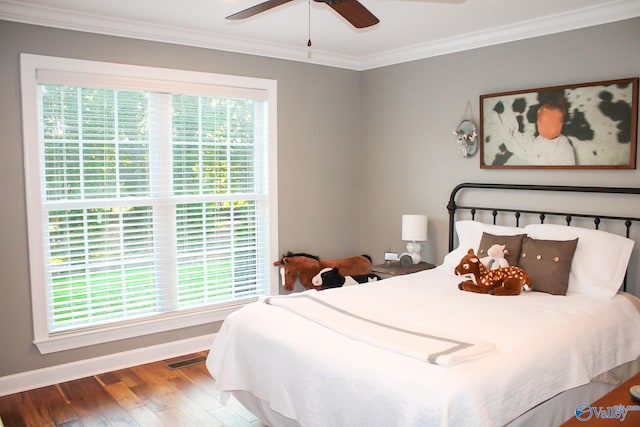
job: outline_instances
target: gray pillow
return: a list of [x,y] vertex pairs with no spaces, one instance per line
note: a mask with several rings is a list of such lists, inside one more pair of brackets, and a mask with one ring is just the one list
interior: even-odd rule
[[566,295],[568,287],[568,283],[572,260],[578,243],[578,239],[564,241],[535,239],[525,236],[523,242],[519,265],[527,274],[532,282],[532,287],[534,291],[544,292],[556,295]]
[[477,253],[478,257],[482,258],[487,256],[487,251],[493,244],[505,245],[506,255],[505,253],[505,258],[509,263],[510,266],[518,266],[519,264],[522,242],[526,234],[512,235],[496,235],[484,232],[483,232]]

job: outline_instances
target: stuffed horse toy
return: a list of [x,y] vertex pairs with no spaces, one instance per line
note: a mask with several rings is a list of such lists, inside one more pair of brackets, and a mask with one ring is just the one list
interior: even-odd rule
[[334,267],[329,267],[322,269],[312,280],[313,287],[333,288],[371,282],[375,282],[382,279],[379,276],[373,273],[361,275],[344,276],[340,274],[338,268]]
[[295,286],[296,279],[299,279],[302,285],[307,289],[312,289],[313,287],[311,280],[320,270],[319,257],[304,253],[293,253],[289,252],[278,261],[275,261],[272,265],[280,267],[280,271],[282,278],[283,288],[288,291],[293,291]]
[[475,254],[473,249],[469,249],[467,254],[463,257],[458,265],[454,269],[455,274],[463,276],[468,275],[472,275],[475,280],[466,280],[458,284],[458,288],[461,290],[479,293],[489,293],[495,295],[519,295],[524,287],[525,290],[531,290],[531,281],[524,270],[514,266],[490,270],[486,268]]
[[316,256],[304,253],[293,253],[289,252],[278,261],[276,261],[272,264],[281,268],[284,289],[290,291],[294,289],[296,279],[299,279],[301,284],[306,289],[314,289],[312,281],[313,277],[319,273],[321,269],[329,267],[337,267],[342,275],[350,275],[369,274],[371,271],[371,258],[366,255],[349,257],[341,259],[321,259]]

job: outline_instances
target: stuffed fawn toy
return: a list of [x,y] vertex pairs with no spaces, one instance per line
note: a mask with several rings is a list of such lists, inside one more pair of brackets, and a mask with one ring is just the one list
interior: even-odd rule
[[454,269],[455,274],[463,276],[468,275],[472,275],[475,280],[466,280],[458,284],[458,288],[461,290],[479,293],[488,293],[496,295],[519,295],[524,287],[525,290],[531,290],[531,281],[524,270],[518,267],[512,266],[490,270],[485,267],[480,260],[474,253],[473,249],[469,249],[467,254],[463,257],[458,265]]

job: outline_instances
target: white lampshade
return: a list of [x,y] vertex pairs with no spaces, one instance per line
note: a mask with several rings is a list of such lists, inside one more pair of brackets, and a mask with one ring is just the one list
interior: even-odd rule
[[416,242],[427,240],[427,215],[402,215],[402,240]]

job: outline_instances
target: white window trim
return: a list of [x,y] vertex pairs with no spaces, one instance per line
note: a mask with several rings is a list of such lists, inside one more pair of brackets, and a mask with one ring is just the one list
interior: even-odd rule
[[[76,73],[74,79],[81,78],[83,74],[91,74],[92,85],[96,77],[106,85],[110,80],[126,84],[128,88],[149,89],[148,81],[160,82],[167,89],[188,86],[200,89],[206,85],[209,94],[229,96],[229,88],[242,88],[255,97],[268,101],[268,155],[269,232],[269,256],[263,262],[269,278],[269,294],[278,293],[279,274],[269,261],[278,257],[277,164],[277,84],[275,80],[122,64],[25,54],[21,54],[21,80],[25,185],[27,189],[40,189],[38,127],[38,109],[37,92],[38,76],[52,82],[69,72]],[[42,354],[124,339],[223,320],[227,315],[255,298],[242,303],[237,302],[208,309],[193,310],[178,314],[167,314],[137,322],[123,322],[119,324],[67,333],[49,334],[47,326],[43,231],[43,222],[32,220],[32,215],[27,215],[34,342]],[[27,212],[34,210],[41,213],[40,191],[27,191]]]

